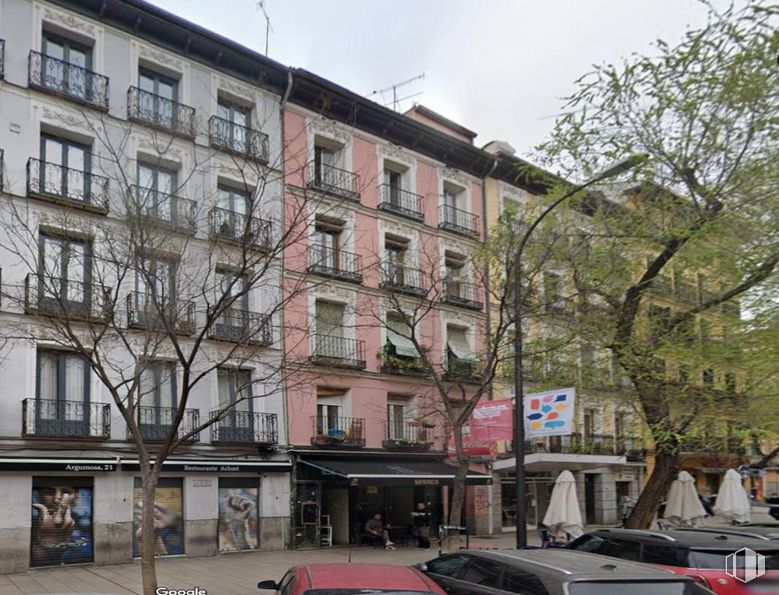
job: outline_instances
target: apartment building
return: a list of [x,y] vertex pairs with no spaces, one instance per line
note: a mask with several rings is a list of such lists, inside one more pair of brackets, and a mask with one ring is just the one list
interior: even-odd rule
[[[138,455],[111,394],[74,343],[94,344],[114,374],[138,381],[137,425],[152,453],[170,428],[186,378],[172,342],[198,358],[190,371],[209,370],[193,387],[179,433],[182,437],[238,396],[249,397],[211,427],[193,435],[166,461],[157,493],[162,528],[158,554],[199,556],[250,548],[283,548],[288,546],[290,461],[277,447],[286,443],[283,392],[267,369],[277,367],[281,355],[280,316],[270,317],[281,297],[280,264],[270,263],[261,281],[220,310],[206,337],[195,347],[204,320],[216,311],[206,288],[242,288],[236,262],[250,254],[256,266],[278,258],[261,256],[274,240],[272,223],[281,221],[281,90],[288,80],[285,68],[143,2],[120,2],[5,0],[0,7],[0,129],[2,237],[0,323],[4,340],[0,377],[0,490],[6,509],[0,524],[1,572],[22,572],[29,567],[91,562],[102,564],[129,562],[138,552],[137,535],[140,507]],[[238,357],[236,342],[252,343]]]
[[[418,501],[427,503],[437,524],[445,518],[455,467],[445,464],[448,430],[425,358],[453,390],[471,391],[468,383],[478,375],[485,330],[484,294],[473,257],[483,233],[483,175],[490,160],[470,143],[474,135],[421,107],[402,116],[300,71],[285,114],[287,226],[304,230],[285,253],[285,287],[292,296],[285,310],[287,359],[298,371],[288,377],[287,400],[289,439],[295,464],[293,503],[294,544],[299,547],[359,542],[366,520],[379,511],[392,526],[391,539],[401,541],[409,538],[410,514]],[[485,487],[469,487],[469,522],[483,531],[487,520]],[[489,476],[474,472],[468,483],[488,483]]]

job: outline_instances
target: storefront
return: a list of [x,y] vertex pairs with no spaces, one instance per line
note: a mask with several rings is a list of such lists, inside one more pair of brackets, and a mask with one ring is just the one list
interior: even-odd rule
[[[368,455],[349,454],[340,457],[331,453],[327,456],[305,455],[296,458],[293,522],[293,544],[295,548],[320,547],[361,542],[365,524],[374,514],[380,513],[389,530],[391,540],[402,545],[411,540],[411,513],[419,502],[424,502],[431,515],[433,529],[446,518],[456,468],[441,462],[440,457]],[[490,484],[491,477],[482,473],[470,472],[467,479],[469,486]]]

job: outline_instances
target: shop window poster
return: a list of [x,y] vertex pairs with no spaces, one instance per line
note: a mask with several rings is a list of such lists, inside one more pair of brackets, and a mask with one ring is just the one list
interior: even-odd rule
[[219,486],[219,516],[218,543],[220,551],[234,551],[256,549],[258,545],[258,487],[225,487]]
[[93,562],[93,492],[91,487],[80,487],[57,484],[32,487],[32,498],[31,566],[64,565],[89,562]]
[[[184,544],[182,492],[181,480],[177,479],[171,480],[161,479],[155,491],[154,516],[154,556],[180,555],[184,553]],[[141,519],[143,507],[143,493],[140,478],[136,478],[133,493],[133,556],[139,558],[142,534]]]

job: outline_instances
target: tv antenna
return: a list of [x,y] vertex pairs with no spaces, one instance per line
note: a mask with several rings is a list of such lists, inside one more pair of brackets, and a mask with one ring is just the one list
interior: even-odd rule
[[421,74],[400,82],[391,85],[391,86],[381,89],[375,90],[370,93],[370,96],[381,95],[383,102],[384,100],[384,94],[390,91],[392,92],[392,100],[382,104],[385,106],[392,105],[392,109],[395,111],[399,111],[400,102],[407,99],[421,95],[423,91],[416,92],[399,98],[398,95],[398,88],[406,86],[418,80],[422,80],[426,77],[423,71]]
[[266,21],[265,49],[265,54],[267,58],[268,55],[269,37],[269,33],[273,31],[271,24],[270,19],[265,6],[266,0],[258,0],[257,4],[257,8],[262,11],[264,17]]

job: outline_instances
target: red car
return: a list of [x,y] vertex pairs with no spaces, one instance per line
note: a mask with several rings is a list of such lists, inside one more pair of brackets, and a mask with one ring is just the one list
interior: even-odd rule
[[273,590],[280,595],[348,595],[352,594],[433,595],[446,595],[445,591],[429,578],[417,569],[399,565],[360,563],[319,563],[299,565],[290,568],[279,583],[272,580],[258,582],[257,589]]
[[[701,530],[668,530],[662,531],[615,529],[600,529],[586,534],[567,544],[566,548],[651,564],[691,577],[718,595],[747,595],[764,594],[779,595],[779,544],[760,537],[746,535],[727,529],[720,531],[715,529]],[[728,555],[747,547],[764,556],[765,575],[745,583],[727,574],[726,569]]]

